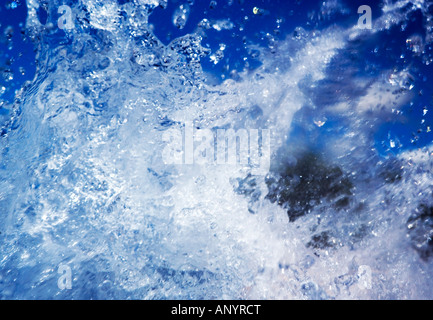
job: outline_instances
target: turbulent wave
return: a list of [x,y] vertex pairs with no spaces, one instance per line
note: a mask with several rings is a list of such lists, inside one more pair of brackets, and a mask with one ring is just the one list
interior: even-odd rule
[[[39,1],[29,0],[26,30],[37,45],[38,70],[35,79],[18,93],[10,117],[2,129],[0,184],[0,298],[37,299],[329,299],[363,298],[378,299],[432,298],[431,230],[432,192],[431,146],[384,157],[375,150],[374,133],[384,119],[394,117],[413,97],[410,70],[387,69],[362,77],[353,61],[363,41],[404,21],[417,9],[428,16],[428,2],[386,2],[371,31],[337,25],[310,31],[299,28],[284,40],[272,42],[272,48],[256,47],[262,66],[216,85],[208,83],[200,62],[212,53],[201,44],[206,30],[202,23],[193,32],[164,45],[154,34],[148,18],[154,8],[165,1],[148,0],[122,1],[82,0],[70,3],[76,27],[58,31],[56,14],[63,1],[52,0],[45,2],[49,20],[43,25],[38,19]],[[163,160],[164,132],[181,129],[190,121],[196,128],[269,129],[271,133],[271,166],[267,175],[252,175],[250,167],[209,164],[191,165],[169,165]],[[59,289],[59,265],[71,267],[72,289]],[[346,14],[345,7],[334,6]]]

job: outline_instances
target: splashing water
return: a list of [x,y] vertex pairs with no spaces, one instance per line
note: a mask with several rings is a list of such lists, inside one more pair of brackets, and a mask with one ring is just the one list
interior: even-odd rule
[[[412,299],[433,297],[431,253],[432,147],[403,150],[390,138],[398,154],[384,156],[378,153],[374,136],[384,122],[399,121],[417,94],[410,83],[415,82],[411,65],[386,67],[361,73],[356,60],[363,55],[362,43],[408,21],[412,12],[429,15],[428,4],[420,1],[410,7],[406,1],[387,3],[371,30],[360,30],[354,25],[332,25],[310,30],[299,27],[282,39],[266,37],[269,47],[246,44],[260,61],[260,67],[236,72],[237,77],[213,84],[202,64],[205,59],[218,66],[227,57],[230,44],[222,44],[213,52],[203,44],[208,28],[199,27],[165,44],[156,37],[148,18],[158,6],[167,7],[166,1],[148,0],[122,1],[81,0],[70,4],[74,27],[62,30],[56,27],[57,9],[65,3],[55,0],[47,1],[48,22],[42,25],[37,16],[38,1],[29,0],[26,30],[37,44],[38,68],[34,80],[19,91],[2,128],[0,151],[0,242],[0,297],[22,299],[315,299]],[[250,166],[206,164],[184,165],[167,164],[163,156],[167,143],[163,136],[171,130],[185,131],[185,123],[193,123],[195,129],[268,129],[271,133],[271,166],[265,175],[253,175]],[[426,65],[429,59],[425,50],[431,43],[428,37],[412,36],[402,46]],[[312,19],[329,22],[325,15],[348,17],[351,10],[335,1],[317,7]],[[179,5],[170,19],[177,29],[187,29],[195,3],[186,2]],[[58,282],[60,265],[71,268],[71,289],[62,289]],[[210,23],[216,31],[238,29],[236,24],[226,19]],[[212,1],[210,11],[223,4]]]

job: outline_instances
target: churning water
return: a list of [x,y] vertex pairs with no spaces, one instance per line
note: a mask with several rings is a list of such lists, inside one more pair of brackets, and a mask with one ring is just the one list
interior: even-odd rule
[[[17,6],[28,9],[23,33],[36,47],[36,73],[33,80],[22,84],[11,103],[2,100],[0,152],[0,297],[6,299],[433,299],[433,189],[431,131],[432,81],[433,7],[429,1],[385,1],[372,5],[372,28],[359,27],[357,7],[369,4],[344,1],[285,1],[287,12],[276,15],[270,1],[248,1],[84,0],[72,1],[54,0],[12,1],[2,8],[12,15]],[[260,30],[260,22],[272,17],[272,30]],[[1,69],[6,85],[11,82],[11,69]],[[227,136],[227,159],[220,146]],[[2,24],[6,41],[12,31]]]

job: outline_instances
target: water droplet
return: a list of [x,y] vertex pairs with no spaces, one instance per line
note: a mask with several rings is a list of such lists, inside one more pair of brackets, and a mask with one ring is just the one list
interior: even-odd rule
[[14,78],[14,76],[11,70],[9,69],[7,69],[2,72],[3,79],[7,82],[12,81]]
[[213,54],[210,57],[210,59],[214,64],[218,64],[224,57],[224,51],[226,47],[226,45],[224,44],[220,44],[220,48]]
[[217,1],[211,1],[209,5],[210,10],[211,9],[215,9],[217,5]]
[[301,27],[296,27],[293,33],[294,38],[298,39],[296,40],[306,39],[308,36],[308,32],[304,29]]
[[265,12],[266,11],[262,9],[257,7],[254,7],[253,9],[253,13],[256,15],[263,15]]
[[183,29],[185,26],[189,17],[190,9],[189,5],[185,4],[181,5],[180,5],[178,9],[176,9],[173,15],[173,24],[179,29]]
[[4,31],[4,36],[5,36],[7,40],[11,40],[11,39],[13,36],[14,30],[12,26],[7,26]]
[[413,35],[406,40],[407,49],[411,51],[416,55],[417,55],[421,54],[424,49],[424,44],[422,39],[421,36],[417,35]]
[[313,120],[315,125],[318,127],[321,127],[325,125],[327,120],[326,118],[322,118],[320,119],[315,119]]
[[234,28],[234,24],[229,20],[227,19],[223,19],[225,20],[218,20],[212,25],[213,29],[218,30],[216,31],[226,30],[230,30]]
[[207,19],[205,18],[199,22],[198,27],[202,28],[206,30],[210,29],[211,28],[210,21]]

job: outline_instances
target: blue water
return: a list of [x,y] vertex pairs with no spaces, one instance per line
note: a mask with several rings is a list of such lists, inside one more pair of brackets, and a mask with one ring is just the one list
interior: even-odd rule
[[[431,162],[433,126],[432,51],[433,4],[428,1],[384,1],[174,0],[91,0],[69,1],[6,0],[0,6],[0,298],[9,299],[432,299],[432,190]],[[166,163],[167,134],[184,131],[187,123],[193,123],[195,129],[270,130],[270,166],[264,175],[253,175],[250,167],[209,164],[178,164]],[[358,6],[369,5],[372,11],[373,29],[358,30]],[[72,29],[61,29],[58,24],[60,5],[67,5],[73,14]],[[316,160],[303,156],[307,151],[315,155]]]

